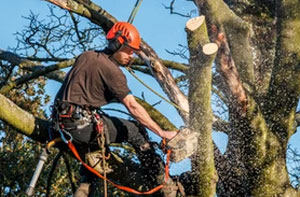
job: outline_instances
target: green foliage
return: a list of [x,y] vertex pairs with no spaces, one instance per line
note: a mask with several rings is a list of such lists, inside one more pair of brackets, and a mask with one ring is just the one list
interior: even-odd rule
[[[27,17],[23,17],[30,23],[20,32],[16,33],[17,46],[14,50],[40,65],[46,64],[50,62],[58,63],[65,60],[68,57],[73,57],[84,51],[92,49],[99,49],[105,42],[96,40],[102,33],[100,28],[90,23],[81,23],[79,17],[65,11],[61,11],[53,6],[49,6],[49,10],[50,14],[47,20],[40,19],[38,15],[32,13]],[[24,196],[39,159],[42,149],[44,145],[25,137],[12,128],[0,120],[0,164],[1,168],[0,175],[0,196]],[[43,119],[49,119],[45,107],[50,101],[51,97],[46,94],[45,86],[49,79],[43,76],[37,78],[10,90],[5,96],[20,107],[36,117]],[[68,173],[64,159],[61,157],[58,162],[52,177],[51,182],[50,196],[72,196],[72,190]],[[26,68],[26,63],[19,65],[15,65],[9,62],[0,60],[0,89],[19,78],[31,74],[31,70]],[[35,190],[35,196],[45,196],[47,189],[47,181],[55,158],[58,153],[58,149],[51,149],[51,153],[46,162],[37,183]],[[71,166],[72,178],[77,187],[80,176],[79,173],[79,163],[73,158],[67,155]],[[122,196],[126,196],[126,194],[109,185],[109,196],[117,195]],[[97,182],[96,196],[103,196],[103,181]]]
[[[20,134],[10,128],[6,127],[5,130],[9,131],[1,140],[1,150],[0,152],[1,162],[2,169],[1,167],[0,186],[1,196],[23,196],[27,188],[36,167],[41,151],[41,145],[29,139],[24,139],[24,137]],[[52,180],[52,184],[51,196],[59,194],[61,196],[70,196],[72,193],[65,165],[62,159],[60,159],[53,177]],[[47,181],[48,177],[52,164],[55,154],[51,154],[37,183],[35,190],[35,194],[38,196],[44,195],[46,193]],[[78,164],[73,161],[72,165],[74,170],[78,169]],[[57,153],[57,151],[53,151],[53,153]],[[77,177],[78,180],[78,174]]]
[[[1,138],[0,145],[1,170],[0,175],[0,196],[23,196],[27,188],[36,167],[41,151],[41,147],[42,145],[19,134],[13,129],[1,122],[0,134]],[[47,101],[49,101],[49,96],[45,94],[45,77],[41,77],[29,83],[22,86],[9,92],[6,96],[19,106],[37,117],[44,118],[47,116],[44,108],[43,108]],[[60,159],[53,177],[52,183],[56,183],[52,187],[51,193],[56,195],[65,196],[72,194],[67,171],[64,163],[62,159]],[[35,193],[39,196],[46,193],[47,179],[55,154],[57,151],[56,149],[50,156],[38,181]],[[78,168],[78,164],[72,160],[72,165],[75,170]],[[16,76],[21,74],[18,70],[15,74]]]

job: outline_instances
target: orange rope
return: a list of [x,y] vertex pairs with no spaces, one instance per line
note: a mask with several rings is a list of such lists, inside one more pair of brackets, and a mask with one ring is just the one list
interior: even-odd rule
[[102,175],[98,172],[83,161],[80,157],[75,147],[71,141],[69,139],[67,144],[70,149],[73,153],[76,158],[90,171],[96,175],[100,178],[107,181],[108,182],[117,188],[121,190],[129,192],[134,194],[141,195],[147,195],[152,194],[158,191],[164,187],[164,184],[168,179],[169,177],[169,166],[170,156],[171,150],[167,150],[167,157],[165,169],[165,178],[164,183],[154,188],[150,190],[145,192],[141,192],[131,188],[124,186],[119,185],[113,182]]

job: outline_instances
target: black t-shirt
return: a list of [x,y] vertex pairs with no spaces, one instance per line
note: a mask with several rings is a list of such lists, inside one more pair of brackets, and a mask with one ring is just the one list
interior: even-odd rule
[[109,55],[102,51],[87,51],[80,55],[77,59],[73,67],[67,75],[62,86],[59,91],[56,97],[60,100],[79,105],[83,106],[87,106],[96,108],[100,107],[117,99],[117,101],[121,101],[124,97],[130,93],[130,91],[127,85],[127,81],[125,76],[117,64],[110,60]]

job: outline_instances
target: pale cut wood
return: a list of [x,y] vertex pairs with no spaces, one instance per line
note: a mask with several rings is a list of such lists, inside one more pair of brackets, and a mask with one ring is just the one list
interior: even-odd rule
[[187,21],[186,26],[186,28],[190,30],[190,31],[194,31],[195,30],[202,25],[205,20],[205,18],[202,14],[202,16],[198,16],[191,19]]
[[209,44],[206,44],[203,46],[203,50],[202,50],[205,55],[210,55],[215,54],[218,50],[218,45],[215,43],[207,43]]

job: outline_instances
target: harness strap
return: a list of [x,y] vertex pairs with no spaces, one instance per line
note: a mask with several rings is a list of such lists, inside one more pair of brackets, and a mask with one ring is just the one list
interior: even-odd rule
[[[81,162],[84,167],[97,176],[105,181],[109,182],[110,184],[119,189],[127,192],[139,195],[147,195],[152,194],[158,191],[163,188],[168,180],[169,176],[169,166],[171,150],[166,150],[167,156],[165,170],[165,175],[164,182],[160,185],[159,185],[148,191],[143,192],[130,188],[126,186],[119,185],[110,180],[104,175],[104,176],[97,171],[82,160],[72,141],[72,135],[64,130],[64,125],[62,124],[56,124],[56,127],[58,127],[58,130],[61,136],[62,141],[64,141],[77,159]],[[98,133],[103,135],[103,123],[100,118],[99,114],[95,113],[92,116],[96,122],[96,128],[95,128]],[[69,139],[66,139],[63,133],[67,134]]]
[[100,178],[107,181],[108,182],[112,185],[121,190],[129,192],[134,194],[141,195],[147,195],[152,194],[158,191],[164,187],[164,185],[168,179],[169,177],[169,166],[170,156],[171,150],[168,150],[167,153],[167,159],[165,169],[165,178],[164,183],[150,190],[145,192],[141,192],[131,188],[125,186],[119,185],[113,182],[102,175],[82,160],[73,144],[69,139],[67,142],[67,145],[77,159],[91,172]]

